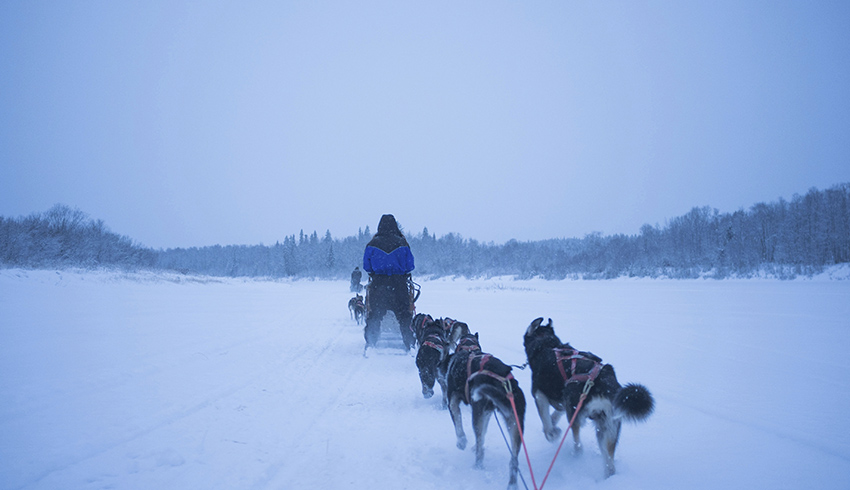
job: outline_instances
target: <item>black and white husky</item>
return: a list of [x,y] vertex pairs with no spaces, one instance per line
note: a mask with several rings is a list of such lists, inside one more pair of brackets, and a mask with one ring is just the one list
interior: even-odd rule
[[353,319],[356,321],[357,325],[361,324],[362,319],[364,319],[366,314],[366,309],[363,296],[359,294],[356,294],[355,297],[351,298],[348,303],[348,307],[350,311],[351,317]]
[[503,418],[510,434],[511,450],[509,488],[516,488],[518,469],[518,455],[521,445],[521,432],[523,428],[526,403],[523,393],[511,373],[511,368],[498,359],[481,351],[477,334],[463,336],[458,343],[456,351],[449,360],[447,382],[450,414],[455,428],[458,448],[465,449],[467,441],[463,428],[460,406],[461,401],[472,406],[472,424],[475,435],[475,468],[482,468],[484,454],[484,441],[489,421],[494,411],[498,411]]
[[[524,345],[532,375],[532,391],[546,438],[550,441],[556,441],[562,432],[555,424],[566,411],[567,420],[571,420],[588,380],[593,382],[572,427],[576,453],[581,451],[579,428],[588,417],[595,422],[597,441],[605,462],[605,478],[615,473],[614,454],[618,442],[622,420],[637,422],[644,421],[654,411],[654,400],[647,388],[639,384],[619,385],[612,365],[602,363],[600,358],[590,353],[575,350],[568,343],[564,344],[555,334],[551,319],[543,326],[543,318],[537,318],[529,326],[524,336]],[[550,416],[550,406],[555,410]]]

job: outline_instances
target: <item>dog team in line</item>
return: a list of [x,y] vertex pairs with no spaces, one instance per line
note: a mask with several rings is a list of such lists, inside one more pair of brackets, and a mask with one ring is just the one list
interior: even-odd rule
[[[640,384],[632,383],[622,386],[617,380],[613,367],[592,353],[577,350],[557,337],[550,318],[545,325],[540,317],[531,322],[524,335],[524,346],[532,377],[531,392],[548,441],[557,442],[563,431],[555,425],[564,414],[572,425],[574,452],[581,453],[580,427],[588,418],[595,423],[597,440],[604,462],[605,478],[615,473],[614,456],[623,420],[635,422],[645,421],[654,410],[654,400],[647,388]],[[475,468],[481,468],[484,456],[484,441],[491,415],[497,411],[505,422],[510,443],[509,489],[517,488],[518,458],[523,440],[526,399],[509,365],[482,350],[478,333],[471,334],[467,324],[448,318],[435,319],[429,315],[420,313],[414,317],[411,326],[418,348],[416,359],[424,398],[433,397],[435,384],[439,384],[442,391],[442,406],[448,408],[454,425],[459,449],[464,450],[468,442],[463,428],[460,403],[469,404],[472,410],[472,425],[475,437]]]
[[[481,468],[484,455],[484,440],[491,415],[497,410],[505,421],[510,437],[509,488],[517,488],[518,454],[524,443],[523,435],[526,400],[508,365],[482,350],[477,333],[471,334],[467,324],[447,318],[436,319],[426,314],[414,314],[416,297],[410,275],[414,268],[414,258],[394,216],[387,213],[381,217],[377,231],[365,248],[362,267],[369,275],[365,305],[359,294],[361,275],[358,267],[352,274],[351,291],[358,294],[349,303],[349,310],[358,323],[365,317],[364,337],[367,349],[374,346],[379,335],[382,318],[389,310],[394,312],[406,350],[418,345],[416,362],[425,399],[433,396],[435,382],[441,386],[444,407],[448,407],[457,436],[457,447],[463,450],[468,445],[461,418],[460,402],[470,405],[472,410],[472,425],[475,435],[475,466]],[[615,474],[614,456],[623,420],[639,422],[646,419],[654,409],[654,400],[647,388],[639,384],[620,385],[611,366],[589,352],[576,350],[556,336],[551,319],[544,326],[542,318],[536,318],[524,333],[524,346],[532,377],[531,391],[547,440],[555,442],[563,431],[556,426],[561,416],[566,415],[573,432],[575,452],[582,451],[578,429],[587,418],[594,420],[598,444],[604,460],[605,477]],[[539,488],[531,471],[534,490],[540,490],[548,477],[548,470]]]

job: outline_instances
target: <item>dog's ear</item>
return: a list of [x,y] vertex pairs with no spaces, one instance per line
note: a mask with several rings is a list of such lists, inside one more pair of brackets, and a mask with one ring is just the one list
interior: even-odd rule
[[[552,321],[550,317],[548,320],[548,324],[546,326],[550,328],[553,328],[552,323]],[[541,320],[542,322],[542,317]]]
[[451,333],[451,342],[455,344],[458,342],[461,337],[468,333],[468,325],[463,322],[457,322],[452,326]]
[[474,336],[477,342],[479,339],[479,334],[477,331],[474,335]]
[[540,317],[532,321],[526,332],[526,336],[529,336],[533,334],[536,329],[540,326],[544,318]]

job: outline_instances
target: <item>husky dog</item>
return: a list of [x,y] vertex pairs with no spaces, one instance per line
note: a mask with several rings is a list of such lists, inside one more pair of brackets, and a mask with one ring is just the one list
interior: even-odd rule
[[426,320],[424,326],[420,329],[418,337],[419,347],[416,358],[416,362],[422,387],[423,396],[427,399],[433,397],[435,381],[439,381],[443,395],[443,406],[447,404],[445,378],[438,377],[438,366],[449,354],[449,346],[440,321]]
[[430,322],[434,321],[431,315],[422,313],[417,313],[413,318],[411,322],[410,329],[413,332],[414,338],[417,344],[421,345],[423,333],[425,326]]
[[365,316],[366,312],[366,308],[364,302],[363,295],[357,294],[349,300],[348,305],[352,319],[355,319],[356,323],[360,326],[361,321]]
[[419,346],[416,358],[416,364],[419,372],[423,396],[427,399],[434,395],[433,389],[435,381],[439,382],[443,396],[442,405],[445,409],[447,402],[446,368],[448,356],[455,347],[460,337],[468,333],[468,326],[464,323],[447,319],[433,320],[430,315],[424,315],[421,319],[418,314],[414,321],[414,326],[419,318],[422,326],[415,329]]
[[449,345],[450,351],[454,352],[459,341],[463,337],[469,334],[469,328],[466,323],[446,317],[441,319],[440,322]]
[[447,381],[448,389],[449,409],[456,433],[458,449],[465,449],[467,441],[463,428],[460,406],[461,401],[472,406],[472,423],[475,435],[475,468],[483,467],[484,442],[488,424],[494,411],[498,411],[505,421],[511,439],[511,456],[509,470],[510,475],[508,489],[517,488],[518,456],[521,444],[521,434],[523,430],[526,402],[522,391],[511,373],[511,368],[498,359],[481,351],[477,333],[473,335],[468,334],[460,339],[456,351],[449,360]]
[[[654,411],[654,400],[647,388],[639,384],[619,385],[612,365],[602,363],[602,359],[590,353],[575,350],[568,343],[564,344],[555,334],[551,319],[543,326],[543,318],[537,318],[531,324],[524,335],[524,345],[529,365],[532,371],[532,391],[547,441],[556,441],[562,432],[555,424],[566,411],[567,421],[572,419],[585,386],[591,381],[592,385],[572,427],[575,451],[581,452],[579,428],[588,417],[595,422],[597,441],[604,459],[606,478],[615,473],[614,454],[618,442],[622,420],[637,422],[644,421]],[[550,406],[555,410],[549,414]]]

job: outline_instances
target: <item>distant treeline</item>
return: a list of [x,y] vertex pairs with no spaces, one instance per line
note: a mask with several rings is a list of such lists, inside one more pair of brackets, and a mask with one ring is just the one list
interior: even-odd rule
[[0,217],[0,264],[7,267],[52,268],[80,267],[85,268],[111,267],[132,268],[156,268],[158,253],[135,243],[129,238],[111,232],[102,220],[94,220],[80,210],[57,204],[45,213],[37,213],[17,219]]
[[[817,273],[827,266],[850,262],[850,182],[823,191],[814,189],[801,196],[723,214],[709,207],[697,208],[660,226],[643,225],[638,235],[603,235],[596,233],[577,238],[524,242],[512,240],[504,244],[483,243],[452,233],[439,238],[425,229],[419,233],[405,232],[416,260],[415,275],[481,277],[508,275],[524,278],[539,276],[549,279],[578,278],[613,278],[623,276],[688,278],[706,276],[719,278],[763,274],[785,277]],[[102,221],[93,221],[80,211],[59,204],[47,212],[18,219],[0,218],[0,262],[6,266],[35,267],[113,267],[176,270],[185,273],[224,276],[346,278],[361,261],[364,247],[372,236],[368,226],[356,236],[338,239],[329,234],[290,235],[274,245],[226,246],[156,250],[145,248],[107,230]]]

